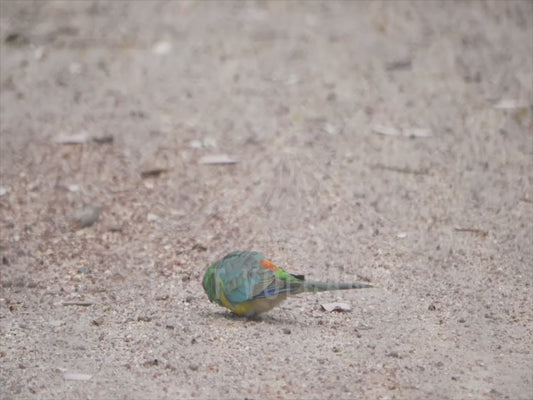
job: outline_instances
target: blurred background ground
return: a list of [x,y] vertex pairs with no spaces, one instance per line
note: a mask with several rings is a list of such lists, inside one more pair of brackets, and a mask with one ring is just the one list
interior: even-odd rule
[[[529,1],[463,2],[209,2],[1,1],[0,14],[0,397],[8,399],[145,398],[528,399],[533,398],[533,242],[533,57],[533,4]],[[287,270],[323,280],[371,279],[378,289],[294,297],[256,322],[243,320],[208,302],[200,283],[207,265],[235,249],[258,250]],[[352,313],[324,313],[319,304],[339,299],[352,305]]]

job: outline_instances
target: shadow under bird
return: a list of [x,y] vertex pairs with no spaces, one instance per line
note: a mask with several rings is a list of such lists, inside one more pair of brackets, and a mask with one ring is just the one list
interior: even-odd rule
[[220,260],[212,264],[207,270],[203,279],[203,286],[208,296],[209,300],[229,309],[237,315],[251,317],[270,310],[278,305],[290,295],[306,292],[317,292],[333,290],[343,290],[369,288],[374,287],[366,283],[331,283],[312,281],[306,281],[303,275],[293,275],[278,267],[272,262],[264,257],[261,253],[253,251],[233,251]]

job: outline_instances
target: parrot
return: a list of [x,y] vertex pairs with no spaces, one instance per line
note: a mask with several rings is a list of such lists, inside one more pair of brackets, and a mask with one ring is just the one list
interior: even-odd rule
[[254,317],[270,310],[278,305],[290,295],[306,292],[318,292],[332,290],[339,290],[369,288],[374,287],[370,284],[364,283],[330,283],[305,280],[304,275],[295,275],[287,272],[263,256],[260,252],[252,251],[234,251],[209,266],[203,278],[203,287],[210,301],[227,308],[239,316]]

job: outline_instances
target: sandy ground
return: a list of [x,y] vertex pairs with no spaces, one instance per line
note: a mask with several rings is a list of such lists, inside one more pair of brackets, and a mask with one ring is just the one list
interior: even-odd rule
[[[533,107],[533,3],[528,1],[469,2],[149,2],[24,2],[0,2],[1,167],[0,198],[0,398],[5,399],[359,399],[533,399]],[[207,265],[235,249],[257,249],[285,269],[315,279],[335,281],[372,280],[377,289],[295,296],[257,321],[238,318],[207,300],[200,283]],[[352,305],[352,313],[326,313],[319,304],[340,300]],[[237,163],[209,164],[209,157],[222,155]],[[103,209],[83,216],[78,212],[98,206]]]

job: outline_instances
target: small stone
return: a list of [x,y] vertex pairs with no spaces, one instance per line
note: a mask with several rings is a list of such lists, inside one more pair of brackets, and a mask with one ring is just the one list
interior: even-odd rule
[[398,352],[396,351],[392,351],[388,353],[387,352],[386,356],[394,358],[400,358],[400,356]]
[[73,75],[79,75],[82,71],[82,64],[81,64],[77,62],[72,62],[69,66],[69,72]]
[[45,49],[44,46],[40,46],[36,48],[34,52],[34,57],[36,60],[40,60],[44,57],[45,53]]
[[158,359],[154,359],[152,360],[148,360],[143,363],[144,364],[142,365],[146,367],[155,366],[159,365],[159,361]]
[[171,51],[172,47],[172,43],[167,41],[160,41],[155,43],[152,47],[152,50],[153,54],[159,55],[163,55],[167,54]]
[[152,213],[148,213],[147,216],[147,222],[152,222],[156,221],[160,219],[159,216],[156,215]]
[[189,367],[189,369],[193,371],[197,371],[199,367],[197,364],[190,364]]
[[88,227],[94,224],[98,219],[102,210],[102,206],[96,205],[91,205],[78,212],[72,220],[72,224],[75,229],[80,229]]
[[11,45],[19,46],[26,45],[29,43],[29,39],[23,34],[16,32],[12,32],[7,35],[4,40],[5,43]]
[[463,318],[461,318],[457,321],[460,323],[464,323],[467,321]]
[[96,326],[100,326],[103,325],[104,321],[104,318],[103,317],[99,317],[97,318],[92,321],[92,325]]
[[330,135],[335,135],[341,132],[343,127],[335,125],[331,123],[328,122],[324,124],[323,128],[324,132]]
[[291,330],[288,328],[283,328],[282,331],[284,334],[291,334]]
[[89,274],[90,272],[89,268],[85,266],[83,266],[78,269],[79,274],[80,273],[85,274]]

